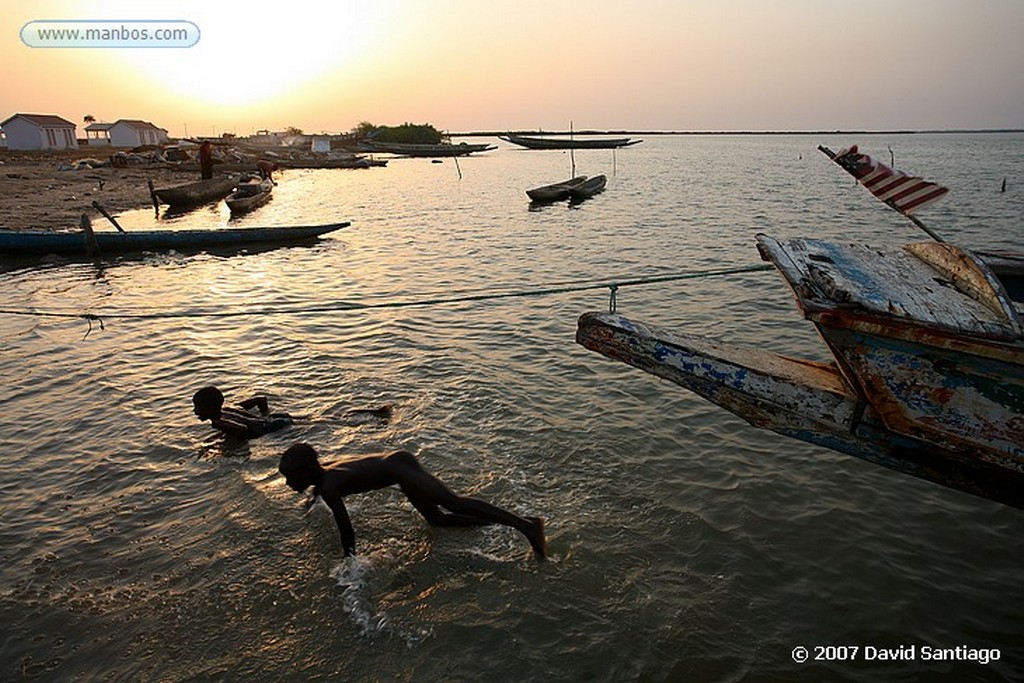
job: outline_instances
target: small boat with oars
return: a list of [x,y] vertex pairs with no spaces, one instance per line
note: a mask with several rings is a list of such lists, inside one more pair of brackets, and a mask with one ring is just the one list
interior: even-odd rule
[[579,186],[587,180],[587,175],[575,177],[567,180],[527,190],[526,192],[528,196],[533,202],[540,203],[548,203],[568,199],[572,189]]

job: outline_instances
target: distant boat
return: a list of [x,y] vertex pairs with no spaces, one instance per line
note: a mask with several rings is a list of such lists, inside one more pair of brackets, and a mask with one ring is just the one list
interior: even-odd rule
[[568,180],[531,189],[526,191],[530,199],[535,202],[553,202],[569,198],[571,190],[587,180],[587,176],[579,176]]
[[152,190],[155,205],[166,204],[173,210],[193,207],[220,200],[232,192],[238,180],[238,176],[232,175],[222,175],[211,179],[198,181],[170,187]]
[[272,196],[273,182],[269,179],[265,179],[258,183],[254,182],[240,183],[235,189],[225,200],[232,215],[237,215],[251,211],[267,202]]
[[369,151],[416,157],[450,157],[463,156],[478,152],[489,151],[497,148],[497,146],[485,143],[479,144],[468,144],[464,142],[457,144],[417,144],[374,142],[365,142],[365,146]]
[[530,149],[604,149],[625,147],[640,143],[643,140],[634,140],[630,138],[592,138],[588,139],[560,138],[546,138],[522,136],[509,134],[504,136],[498,136],[501,140]]
[[[193,251],[216,247],[239,247],[249,245],[282,243],[309,240],[350,225],[349,221],[331,224],[307,226],[227,228],[181,230],[162,230],[119,232],[95,231],[95,241],[101,254],[166,250]],[[42,231],[0,231],[0,256],[60,254],[85,254],[87,250],[85,233],[81,231],[62,232]]]
[[607,180],[606,176],[602,174],[588,178],[583,182],[570,188],[569,194],[571,201],[582,201],[604,191]]

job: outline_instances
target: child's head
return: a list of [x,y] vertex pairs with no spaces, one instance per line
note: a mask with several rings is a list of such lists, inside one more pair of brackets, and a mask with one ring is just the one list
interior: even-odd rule
[[322,469],[318,461],[318,455],[314,448],[306,443],[297,443],[288,448],[282,455],[279,466],[280,473],[284,476],[289,487],[299,492],[315,484],[318,476]]
[[196,392],[193,397],[194,411],[197,416],[202,420],[218,417],[221,413],[224,402],[224,397],[220,390],[213,386],[207,386]]

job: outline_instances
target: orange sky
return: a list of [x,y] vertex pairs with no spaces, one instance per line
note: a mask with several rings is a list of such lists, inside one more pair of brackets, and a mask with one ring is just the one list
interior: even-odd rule
[[[1013,0],[923,0],[836,2],[817,0],[665,0],[597,3],[583,0],[371,0],[323,2],[292,0],[271,5],[225,0],[44,1],[6,4],[0,20],[0,59],[6,73],[0,95],[0,120],[16,112],[57,114],[79,124],[87,113],[102,121],[140,117],[168,129],[172,135],[248,134],[260,128],[345,132],[364,119],[379,124],[427,122],[447,131],[524,129],[607,128],[641,130],[764,130],[1024,128],[1023,48],[1018,36],[1024,24],[1024,2]],[[194,47],[163,49],[47,49],[26,47],[18,33],[31,20],[187,20],[198,26],[202,36]]]

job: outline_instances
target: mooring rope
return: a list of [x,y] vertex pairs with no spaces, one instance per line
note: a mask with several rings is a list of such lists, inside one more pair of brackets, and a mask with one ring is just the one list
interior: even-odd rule
[[478,294],[467,294],[455,296],[394,301],[372,302],[337,301],[324,304],[263,306],[234,310],[155,311],[138,313],[113,311],[100,313],[92,312],[88,313],[39,310],[0,309],[0,315],[86,319],[89,323],[98,322],[102,328],[104,319],[143,320],[182,318],[222,318],[273,315],[291,315],[345,311],[423,307],[515,298],[543,296],[603,289],[610,289],[609,312],[615,312],[617,290],[622,287],[647,285],[694,279],[760,272],[770,270],[773,266],[761,265],[636,278],[627,280],[573,283],[555,283],[528,290],[505,292],[484,291]]

